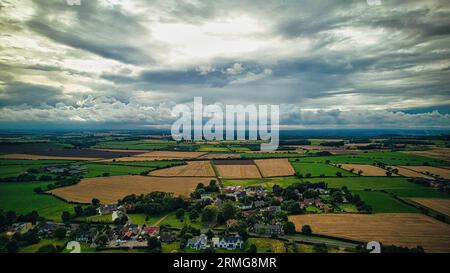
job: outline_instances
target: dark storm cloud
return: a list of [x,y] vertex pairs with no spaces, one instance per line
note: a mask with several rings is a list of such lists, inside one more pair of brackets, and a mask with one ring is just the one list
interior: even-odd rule
[[14,82],[7,86],[2,90],[0,88],[0,106],[15,106],[25,104],[31,106],[39,106],[44,103],[48,105],[53,105],[64,100],[63,92],[59,89],[49,86],[40,85],[36,85],[18,82]]

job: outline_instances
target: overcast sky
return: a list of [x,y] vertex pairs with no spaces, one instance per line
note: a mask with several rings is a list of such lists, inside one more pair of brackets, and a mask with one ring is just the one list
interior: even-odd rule
[[254,0],[175,1],[127,0],[82,0],[81,6],[68,6],[65,0],[0,0],[0,128],[71,127],[137,128],[141,129],[168,126],[174,121],[169,112],[175,104],[192,102],[194,96],[202,96],[206,104],[280,104],[282,126],[290,128],[450,128],[450,1],[381,1],[381,5],[368,5],[366,0],[350,1]]

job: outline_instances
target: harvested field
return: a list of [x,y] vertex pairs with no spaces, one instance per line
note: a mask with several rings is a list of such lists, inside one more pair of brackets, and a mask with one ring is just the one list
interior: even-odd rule
[[217,165],[216,163],[216,167],[220,175],[224,178],[261,178],[261,175],[257,167],[253,164],[239,165],[235,164],[231,165]]
[[295,173],[294,169],[289,162],[288,159],[264,159],[262,160],[256,160],[254,161],[257,166],[259,169],[263,177],[268,177],[289,176],[294,175]]
[[[353,169],[355,170],[352,172],[357,174],[360,170],[362,171],[361,175],[364,176],[387,176],[386,172],[387,171],[383,169],[375,166],[369,165],[348,164],[340,164],[342,169],[349,171]],[[392,176],[396,176],[394,173]]]
[[187,163],[187,165],[178,166],[159,170],[154,171],[149,174],[155,176],[170,177],[211,177],[216,175],[211,165],[210,161],[192,161]]
[[236,154],[218,153],[208,153],[208,154],[200,156],[199,158],[202,159],[226,159],[231,158],[229,159],[239,158],[241,157],[240,154]]
[[436,148],[438,149],[434,149],[425,151],[402,151],[402,153],[413,154],[427,157],[437,159],[443,160],[450,161],[450,148]]
[[170,178],[142,176],[134,176],[127,175],[123,176],[103,177],[83,179],[80,183],[73,186],[59,188],[49,191],[52,194],[68,201],[82,203],[90,203],[94,197],[99,199],[102,204],[110,204],[115,203],[120,199],[128,195],[135,194],[146,194],[155,191],[170,192],[179,195],[188,196],[200,182],[206,184],[213,178],[190,178],[186,177]]
[[2,159],[16,159],[37,160],[77,160],[84,161],[95,160],[99,160],[102,158],[97,158],[79,157],[51,156],[40,155],[20,154],[7,154],[5,155],[0,155],[1,160]]
[[450,216],[450,199],[427,198],[426,198],[411,198],[412,201],[429,208],[440,213]]
[[450,169],[442,168],[427,166],[400,166],[402,167],[422,174],[434,176],[439,175],[439,177],[447,179],[450,179]]
[[409,177],[419,178],[424,177],[430,177],[418,172],[411,170],[406,167],[394,166],[388,166],[391,167],[393,169],[398,169],[399,171],[399,173],[398,174],[402,176]]
[[310,225],[314,233],[365,242],[375,240],[387,245],[393,245],[409,247],[423,246],[426,252],[450,252],[450,225],[443,223],[425,215],[413,213],[387,213],[383,214],[364,215],[362,214],[329,214],[301,215],[289,216],[289,221],[294,222],[297,230],[301,230],[303,225]]

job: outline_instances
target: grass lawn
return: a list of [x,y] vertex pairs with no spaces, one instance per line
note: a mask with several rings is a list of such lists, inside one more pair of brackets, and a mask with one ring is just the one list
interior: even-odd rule
[[61,216],[63,211],[69,211],[70,213],[74,213],[74,205],[65,202],[52,196],[44,194],[36,194],[33,190],[37,187],[45,188],[49,182],[26,182],[22,183],[0,183],[0,208],[6,211],[11,210],[19,214],[24,214],[36,210],[39,214],[41,216],[54,221],[61,221]]
[[48,239],[41,239],[39,243],[32,245],[20,248],[19,253],[36,253],[39,249],[41,247],[47,245],[52,244],[55,246],[61,246],[61,247],[65,246],[65,245],[68,240]]
[[172,212],[159,224],[162,225],[169,225],[172,227],[181,228],[185,225],[189,225],[196,228],[200,229],[203,228],[203,224],[201,223],[200,218],[195,222],[190,221],[186,212],[185,214],[184,221],[182,222],[178,219],[176,218],[175,213],[176,212]]
[[358,194],[364,202],[372,207],[374,213],[420,213],[417,209],[412,206],[407,205],[387,194],[382,192],[368,191],[353,191],[352,194]]
[[[0,166],[0,178],[16,177],[21,174],[22,174],[32,167],[35,166],[25,165],[10,165],[8,166]],[[38,165],[36,165],[36,166],[40,166]]]
[[407,154],[399,152],[371,152],[357,155],[346,155],[324,156],[314,157],[316,156],[304,157],[300,159],[301,162],[324,163],[328,160],[332,163],[349,164],[367,164],[371,165],[378,161],[390,165],[422,165],[426,162],[432,165],[440,166],[450,164],[448,162],[441,160],[411,154]]
[[286,251],[284,242],[279,240],[266,238],[248,238],[248,239],[245,244],[245,249],[247,250],[253,244],[255,244],[257,248],[257,252],[260,253],[285,253]]
[[127,214],[129,218],[133,224],[143,225],[144,224],[149,225],[153,225],[167,214],[163,214],[155,216],[148,216],[144,214]]
[[87,167],[87,172],[83,175],[87,178],[92,177],[96,177],[101,176],[105,173],[109,173],[110,176],[122,175],[135,174],[139,174],[145,171],[151,170],[154,169],[149,167],[129,166],[120,165],[104,164],[86,164],[85,167]]
[[308,173],[312,175],[310,176],[317,177],[318,177],[322,175],[327,176],[336,176],[336,173],[339,172],[344,176],[356,176],[355,174],[327,164],[321,163],[307,163],[291,161],[291,165],[295,168],[296,173],[302,174],[304,176]]
[[307,207],[306,208],[306,212],[313,213],[320,213],[321,211],[320,209],[312,205]]
[[112,221],[112,216],[111,214],[108,214],[104,215],[96,215],[85,217],[76,218],[78,219],[76,220],[82,221],[94,223],[111,223]]
[[161,243],[162,248],[162,252],[165,253],[177,253],[179,251],[180,247],[180,242],[176,241],[175,242],[167,243]]
[[353,213],[357,213],[358,211],[355,205],[353,204],[342,204],[338,206],[340,207],[339,208],[344,212]]

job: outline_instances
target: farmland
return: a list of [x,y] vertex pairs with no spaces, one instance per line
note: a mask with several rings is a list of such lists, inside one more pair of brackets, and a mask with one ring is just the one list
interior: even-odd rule
[[115,203],[120,199],[128,195],[135,194],[145,194],[154,191],[160,191],[173,193],[176,195],[181,195],[188,196],[191,191],[196,187],[198,183],[208,183],[212,179],[206,178],[165,178],[141,176],[140,175],[132,176],[127,175],[120,176],[93,178],[84,179],[76,185],[51,190],[50,193],[68,201],[80,203],[90,203],[93,198],[97,198],[104,204],[110,204]]
[[292,167],[287,159],[265,159],[263,160],[255,160],[254,162],[258,168],[261,173],[263,177],[269,177],[286,176],[290,176],[295,174],[293,167]]
[[382,192],[374,191],[353,191],[353,194],[358,194],[364,202],[372,207],[374,213],[418,213],[419,211],[415,208],[404,203],[394,198],[390,195],[386,193]]
[[0,208],[6,211],[11,210],[16,212],[25,214],[35,210],[43,217],[55,221],[61,221],[61,216],[63,211],[68,211],[72,213],[74,209],[72,204],[69,204],[50,195],[36,194],[33,190],[37,187],[41,187],[45,188],[48,182],[29,182],[27,183],[0,183]]
[[300,179],[296,177],[280,177],[276,178],[252,179],[225,179],[224,185],[233,186],[241,185],[250,186],[259,185],[270,188],[276,184],[282,187],[286,187],[294,183],[310,182],[314,183],[321,182],[326,182],[329,188],[340,188],[344,186],[351,190],[363,190],[367,189],[376,190],[384,190],[402,197],[425,197],[450,198],[448,194],[443,193],[430,188],[418,185],[407,181],[407,178],[399,177],[344,177],[340,178],[336,177],[316,178],[310,178]]
[[187,165],[178,166],[164,169],[160,170],[153,171],[150,175],[156,176],[177,177],[212,177],[216,175],[211,165],[210,161],[193,161],[187,163]]
[[[387,176],[386,170],[383,169],[375,166],[369,165],[348,164],[347,164],[340,164],[341,168],[348,171],[352,171],[356,173],[359,173],[364,176]],[[395,176],[394,173],[393,176]]]
[[113,149],[134,150],[159,150],[168,148],[174,146],[176,146],[176,142],[172,141],[162,140],[139,140],[135,141],[113,141],[101,142],[93,147],[100,149]]
[[446,179],[450,179],[450,169],[440,168],[428,166],[405,166],[402,168],[406,168],[408,169],[419,173],[424,174],[431,176],[438,176]]
[[261,175],[258,169],[252,160],[235,160],[231,161],[221,160],[216,160],[215,163],[216,168],[221,176],[225,178],[260,178]]
[[363,215],[353,214],[325,214],[307,215],[289,216],[290,221],[294,222],[299,231],[303,225],[310,225],[315,234],[325,235],[365,242],[375,240],[385,244],[392,244],[401,246],[412,247],[423,246],[426,252],[450,252],[450,226],[427,216],[415,213],[403,213],[399,214],[391,213],[386,214]]
[[320,163],[308,163],[293,161],[291,161],[291,163],[294,168],[296,173],[301,174],[306,177],[306,174],[310,174],[312,177],[327,176],[335,177],[338,172],[342,174],[342,176],[356,176],[356,174],[343,170],[328,164]]
[[431,209],[440,213],[450,216],[450,199],[446,199],[428,198],[411,198],[412,201],[417,203],[423,206]]

